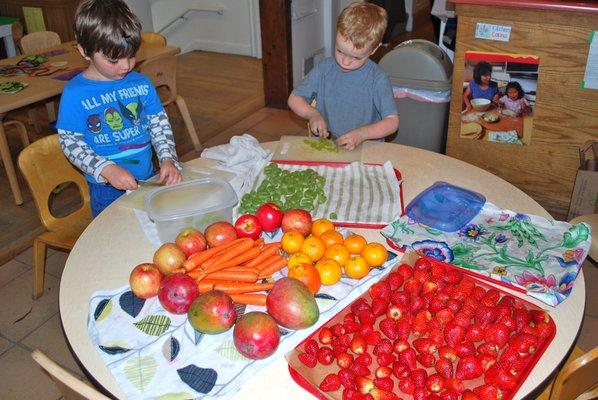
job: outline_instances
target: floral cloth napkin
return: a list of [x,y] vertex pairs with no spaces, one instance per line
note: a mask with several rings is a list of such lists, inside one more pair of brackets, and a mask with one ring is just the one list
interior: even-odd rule
[[506,284],[522,288],[531,296],[553,307],[565,300],[570,293],[575,279],[589,250],[591,242],[591,234],[589,225],[584,223],[574,225],[533,215],[528,215],[502,209],[487,202],[475,218],[456,232],[443,232],[413,221],[406,215],[393,222],[381,231],[382,235],[398,246],[407,246],[425,255],[490,277]]

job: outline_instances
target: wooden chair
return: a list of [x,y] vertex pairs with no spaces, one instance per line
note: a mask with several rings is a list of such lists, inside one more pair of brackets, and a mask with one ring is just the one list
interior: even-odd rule
[[24,35],[21,39],[20,42],[21,51],[25,54],[29,54],[34,53],[40,50],[55,46],[61,44],[61,40],[59,36],[56,32],[48,31],[39,31]]
[[17,54],[22,54],[20,47],[20,41],[23,36],[24,32],[23,25],[20,21],[21,20],[16,20],[18,21],[13,22],[11,28],[12,34],[12,38],[14,43],[15,49]]
[[23,200],[11,154],[6,135],[6,127],[14,126],[17,130],[24,148],[26,148],[30,143],[26,127],[22,122],[14,120],[3,122],[5,130],[4,131],[4,135],[0,137],[0,158],[4,164],[10,187],[16,204],[21,205],[23,204]]
[[32,357],[50,376],[50,377],[58,387],[63,396],[64,399],[69,400],[81,399],[96,400],[108,400],[109,398],[105,396],[94,388],[82,381],[45,355],[41,350],[35,349],[32,353]]
[[166,39],[163,35],[153,32],[141,32],[141,38],[142,42],[148,44],[152,44],[164,46],[167,44]]
[[576,346],[573,351],[564,367],[559,372],[554,380],[535,400],[586,400],[598,398],[598,373],[595,372],[598,367],[598,346],[586,353]]
[[582,222],[584,222],[590,225],[592,234],[591,242],[591,246],[588,254],[590,258],[591,258],[598,263],[598,214],[588,214],[586,215],[581,215],[572,219],[570,222],[572,224],[576,224]]
[[200,142],[185,101],[177,92],[176,77],[177,58],[173,55],[168,56],[158,57],[143,62],[139,67],[139,71],[147,76],[152,82],[156,88],[166,88],[166,98],[162,98],[162,102],[165,107],[171,103],[175,103],[179,110],[184,121],[185,125],[194,147],[197,152],[201,152],[202,146]]
[[[91,220],[90,201],[87,182],[81,172],[72,165],[64,155],[58,141],[58,134],[45,137],[34,142],[19,154],[18,163],[20,168],[27,181],[38,211],[42,224],[48,230],[34,239],[33,247],[34,257],[34,271],[33,298],[37,298],[43,294],[46,251],[47,246],[70,250],[82,232],[87,226]],[[83,207],[63,217],[57,218],[50,211],[48,201],[53,190],[61,184],[71,182],[75,183],[83,200]]]

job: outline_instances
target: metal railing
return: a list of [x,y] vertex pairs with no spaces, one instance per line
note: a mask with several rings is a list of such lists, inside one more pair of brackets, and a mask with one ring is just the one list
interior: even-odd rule
[[217,8],[206,7],[204,8],[196,8],[188,9],[176,18],[163,27],[157,32],[161,34],[168,29],[173,25],[181,20],[187,20],[189,13],[195,12],[214,13],[220,15],[224,15],[224,8],[219,7]]

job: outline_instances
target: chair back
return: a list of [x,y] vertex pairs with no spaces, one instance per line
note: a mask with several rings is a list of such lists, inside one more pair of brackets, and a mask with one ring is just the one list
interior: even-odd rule
[[163,90],[158,92],[162,95],[162,102],[165,107],[177,98],[176,76],[177,60],[176,56],[172,55],[167,55],[150,59],[142,63],[139,68],[139,71],[148,77],[156,88],[157,89],[162,87],[167,89],[165,94]]
[[56,32],[48,31],[38,31],[23,36],[20,41],[21,51],[22,49],[23,54],[29,54],[34,53],[40,50],[55,46],[61,44],[61,40],[59,36]]
[[141,32],[141,39],[142,43],[159,45],[164,46],[167,44],[166,39],[163,35],[154,32],[144,31],[145,32]]
[[[18,164],[28,184],[37,208],[42,223],[47,230],[54,231],[79,224],[84,220],[91,220],[90,200],[87,182],[82,173],[71,164],[61,150],[57,134],[38,139],[19,153]],[[71,182],[76,184],[83,199],[83,207],[63,217],[57,218],[50,211],[48,200],[53,191],[59,184]]]
[[48,357],[39,349],[35,349],[32,353],[32,357],[50,376],[50,377],[58,387],[63,396],[67,400],[83,399],[94,400],[108,400],[109,398],[76,377]]
[[557,376],[552,389],[550,397],[551,400],[572,400],[578,398],[590,399],[598,397],[598,347],[596,347],[564,366]]

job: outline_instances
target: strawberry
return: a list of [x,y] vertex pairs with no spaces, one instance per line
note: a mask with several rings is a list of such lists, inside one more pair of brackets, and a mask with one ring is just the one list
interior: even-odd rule
[[449,346],[453,347],[464,339],[466,331],[464,327],[458,324],[453,320],[446,324],[444,334],[446,342]]
[[439,358],[435,363],[435,369],[439,375],[443,377],[446,381],[446,379],[451,379],[453,376],[453,363],[449,360],[445,358]]
[[486,342],[478,346],[477,351],[478,353],[483,354],[491,355],[495,357],[499,356],[498,355],[498,348],[495,344]]
[[395,361],[392,365],[392,374],[398,379],[403,379],[407,378],[410,374],[410,370],[408,366],[404,363],[397,361]]
[[352,364],[354,359],[352,355],[347,353],[343,353],[336,356],[337,365],[342,369],[349,368]]
[[[419,281],[422,285],[426,282],[430,282],[431,276],[431,272],[426,270],[418,270],[416,269],[413,274],[413,278]],[[423,285],[422,288],[423,290]]]
[[541,339],[545,339],[553,335],[554,331],[554,327],[551,323],[547,322],[538,322],[535,327],[534,327],[538,337]]
[[404,308],[398,305],[392,303],[388,305],[386,312],[386,317],[389,319],[395,320],[396,321],[400,319],[407,313],[408,313],[408,309],[406,307]]
[[433,313],[437,313],[441,310],[445,308],[445,302],[443,302],[440,298],[436,297],[434,297],[430,302],[428,308],[429,311]]
[[388,377],[384,377],[382,378],[375,378],[374,381],[375,386],[380,389],[387,391],[392,391],[394,385],[394,381],[390,378]]
[[342,323],[338,323],[333,325],[332,325],[330,329],[331,329],[333,336],[338,337],[339,337],[345,334],[346,332],[343,324]]
[[299,361],[300,361],[305,365],[310,368],[314,368],[317,364],[317,359],[314,355],[306,353],[300,353],[298,356]]
[[462,272],[455,269],[450,268],[449,267],[444,275],[444,279],[447,283],[451,284],[455,284],[459,283],[462,279],[463,278],[463,274]]
[[354,380],[357,390],[362,394],[370,393],[375,387],[373,380],[367,377],[361,376],[356,376]]
[[453,298],[452,298],[448,300],[446,304],[447,308],[451,310],[454,314],[458,313],[460,310],[462,305],[461,302]]
[[371,310],[372,309],[369,309],[365,310],[359,310],[356,314],[359,321],[362,325],[373,325],[376,319],[376,317]]
[[476,286],[474,281],[470,277],[465,277],[459,283],[453,297],[456,301],[462,302],[468,297],[472,294],[472,292]]
[[500,305],[500,304],[496,307],[497,309],[497,317],[496,319],[497,321],[505,317],[509,317],[512,316],[513,312],[513,308],[505,305]]
[[386,319],[381,320],[378,327],[379,329],[388,339],[393,340],[397,338],[396,322],[392,319],[384,318]]
[[417,361],[423,366],[427,368],[434,366],[435,360],[435,359],[434,355],[426,353],[422,353],[424,354],[418,354],[416,357]]
[[420,296],[415,295],[411,300],[410,306],[409,309],[409,313],[413,315],[417,314],[419,311],[423,310],[427,307],[425,298]]
[[408,292],[404,291],[395,291],[391,293],[391,303],[396,305],[404,309],[409,309],[411,300],[411,296]]
[[351,304],[350,307],[351,312],[356,316],[358,311],[371,309],[370,308],[370,307],[367,301],[367,300],[362,297],[360,297]]
[[428,338],[434,343],[437,348],[443,346],[445,342],[444,335],[444,333],[442,329],[430,329],[429,327],[428,332]]
[[485,296],[486,292],[486,291],[483,287],[479,286],[476,286],[472,292],[471,297],[478,301],[479,301]]
[[499,301],[498,304],[500,306],[504,306],[508,307],[512,309],[515,305],[515,299],[510,295],[503,295]]
[[386,378],[391,376],[392,374],[392,369],[388,366],[381,366],[377,368],[375,372],[375,376],[378,378]]
[[495,306],[498,302],[500,298],[500,292],[496,289],[492,288],[487,291],[485,296],[482,298],[480,302],[485,305],[491,306]]
[[396,325],[397,338],[400,339],[406,340],[409,336],[411,331],[411,324],[413,319],[411,315],[408,315],[398,321]]
[[479,397],[472,391],[468,389],[464,391],[461,396],[461,400],[479,400]]
[[332,349],[328,347],[322,347],[318,350],[317,355],[317,361],[324,365],[331,365],[334,359],[334,355]]
[[445,384],[444,378],[440,375],[438,374],[429,375],[426,381],[426,388],[431,392],[437,393],[442,391],[444,387],[444,382]]
[[518,309],[514,309],[513,314],[514,319],[516,324],[516,330],[519,331],[523,329],[523,327],[528,325],[531,321],[531,316],[529,312],[525,309],[524,308],[520,308]]
[[411,330],[416,336],[420,336],[424,335],[427,331],[427,324],[432,318],[431,313],[426,310],[420,310],[415,316],[411,324]]
[[478,356],[477,356],[480,361],[483,370],[486,371],[495,364],[497,360],[496,356],[488,354],[478,354]]
[[364,338],[368,336],[373,332],[374,332],[374,329],[372,324],[361,324],[359,329],[357,333],[363,337],[365,337]]
[[322,327],[318,335],[318,338],[321,344],[329,344],[332,342],[333,336],[332,331],[327,327]]
[[448,308],[445,307],[436,313],[435,318],[436,318],[443,324],[441,325],[445,325],[454,318],[455,314],[453,311]]
[[382,340],[382,336],[380,332],[376,331],[373,331],[365,337],[367,345],[370,346],[374,346],[380,342]]
[[358,356],[355,360],[355,362],[360,364],[364,366],[368,366],[372,364],[372,357],[370,354],[366,353]]
[[373,284],[368,291],[372,299],[380,298],[388,302],[390,299],[391,288],[389,282],[385,280]]
[[431,269],[432,264],[428,259],[421,257],[415,261],[414,268],[415,271],[430,271]]
[[493,384],[499,389],[505,391],[510,391],[516,386],[517,382],[517,378],[515,375],[515,371],[512,370],[509,364],[502,362],[500,362],[495,364],[489,369],[485,375],[485,383]]
[[469,315],[464,312],[461,311],[457,313],[456,314],[453,320],[453,321],[464,328],[468,328],[471,324],[471,319],[472,315]]
[[444,278],[445,273],[446,269],[441,265],[437,264],[433,264],[431,269],[431,273],[432,277],[437,278]]
[[492,385],[488,384],[485,384],[474,388],[474,393],[478,396],[480,400],[499,400],[503,397],[502,393],[499,389]]
[[370,370],[367,366],[354,362],[349,369],[354,375],[359,376],[369,376],[371,371]]
[[396,359],[394,355],[390,353],[382,353],[377,357],[377,361],[380,366],[387,366],[393,363]]
[[530,334],[524,333],[516,333],[509,341],[509,345],[513,348],[520,353],[527,355],[535,353],[538,343],[536,337]]
[[356,333],[354,335],[350,345],[351,350],[356,354],[360,355],[365,353],[367,349],[367,344],[363,336],[360,335]]
[[386,279],[389,284],[391,291],[395,291],[403,285],[404,279],[398,272],[391,272],[387,277],[387,279]]
[[428,393],[426,389],[424,388],[416,388],[414,389],[413,398],[415,400],[427,400],[428,398],[427,393]]
[[415,389],[415,386],[413,381],[409,378],[405,378],[399,380],[398,386],[401,391],[406,394],[413,394]]
[[399,265],[396,272],[405,279],[407,279],[411,277],[413,273],[413,268],[409,265],[405,263]]
[[475,312],[474,319],[477,324],[483,327],[487,326],[487,325],[495,323],[498,316],[498,312],[497,307],[484,305],[479,305]]
[[341,369],[337,373],[342,385],[346,388],[354,389],[356,388],[354,378],[355,380],[355,373],[349,369]]
[[385,353],[392,353],[393,349],[393,346],[391,341],[387,339],[383,339],[374,347],[373,352],[373,354],[378,356],[379,355]]
[[455,375],[457,379],[465,380],[474,379],[482,375],[483,371],[482,365],[478,359],[474,356],[466,356],[461,358],[457,364]]
[[338,390],[340,388],[341,384],[339,377],[336,374],[332,373],[327,375],[326,376],[320,384],[319,387],[322,391],[327,392]]
[[508,328],[504,325],[499,323],[500,324],[492,324],[487,326],[484,330],[484,338],[486,342],[494,343],[496,345],[501,348],[506,344],[509,338],[510,332]]
[[318,343],[313,339],[309,339],[304,345],[304,351],[309,354],[314,356],[316,355],[319,348],[319,347]]
[[371,310],[372,310],[373,315],[377,317],[381,315],[386,314],[389,303],[389,301],[383,298],[378,297],[374,297],[372,300]]
[[413,381],[416,388],[424,388],[426,385],[427,373],[425,369],[419,368],[414,370],[411,373],[411,378]]
[[406,279],[403,286],[404,290],[414,296],[419,294],[421,290],[421,282],[415,278],[413,276],[412,278]]
[[412,348],[408,348],[398,354],[398,360],[403,363],[404,363],[408,366],[410,370],[414,370],[416,367],[417,362],[416,359],[416,353],[414,349]]
[[438,349],[439,358],[445,358],[452,362],[454,362],[458,359],[457,354],[454,348],[450,346],[443,346]]
[[337,338],[333,339],[332,346],[337,346],[343,348],[349,348],[350,345],[352,340],[352,336],[349,334],[345,334]]
[[543,322],[547,323],[549,322],[551,317],[550,316],[545,310],[537,310],[533,309],[535,310],[530,310],[530,314],[532,321],[536,324]]
[[360,393],[356,390],[352,388],[345,388],[342,393],[342,400],[361,400],[361,398]]
[[418,338],[412,341],[412,343],[417,352],[421,353],[432,354],[436,352],[437,350],[435,343],[430,339],[428,338]]
[[446,389],[441,392],[440,397],[441,400],[458,400],[459,398],[459,394],[457,391],[450,389]]
[[382,389],[375,388],[368,394],[371,394],[373,400],[401,400],[397,395],[389,391],[382,390]]
[[511,315],[506,315],[498,319],[498,323],[500,323],[504,325],[512,332],[516,330],[517,326],[513,316]]
[[446,379],[444,385],[446,390],[450,390],[454,391],[458,393],[462,393],[465,390],[463,382],[459,379],[456,378]]
[[410,343],[406,340],[402,339],[398,339],[393,342],[393,352],[397,353],[397,354],[408,348],[410,348]]
[[349,346],[344,346],[337,344],[333,344],[332,346],[332,350],[334,357],[338,357],[340,355],[344,353],[346,353],[349,348]]
[[476,342],[481,341],[484,337],[483,331],[484,333],[483,327],[477,324],[472,324],[467,328],[465,336],[465,339],[472,342]]
[[345,314],[343,318],[343,322],[356,322],[357,320],[355,314],[351,313],[353,312],[348,312],[350,313]]
[[475,355],[476,353],[476,349],[473,343],[469,341],[464,341],[455,345],[455,350],[457,354],[460,358],[467,356]]

